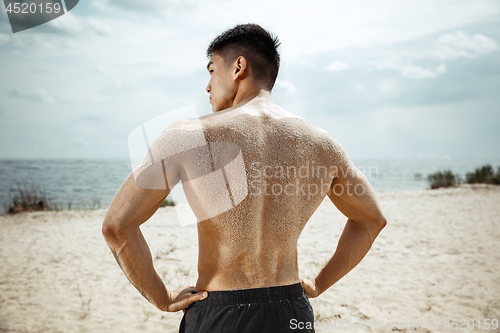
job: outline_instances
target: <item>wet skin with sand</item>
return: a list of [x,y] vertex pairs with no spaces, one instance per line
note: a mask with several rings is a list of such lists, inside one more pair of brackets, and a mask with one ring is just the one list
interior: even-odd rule
[[[175,147],[189,146],[194,141],[199,140],[199,124],[203,130],[203,135],[209,147],[214,147],[219,143],[230,143],[241,150],[244,166],[244,185],[231,188],[245,188],[244,198],[230,209],[197,223],[199,247],[198,270],[199,277],[195,287],[196,291],[230,290],[287,285],[300,282],[297,255],[297,241],[308,220],[326,196],[335,176],[331,171],[332,166],[343,170],[346,177],[354,178],[355,169],[341,145],[327,132],[315,127],[305,120],[279,107],[267,95],[259,95],[245,104],[204,116],[191,122],[185,120],[164,131],[152,149],[156,156],[167,155]],[[193,149],[188,153],[180,154],[174,162],[171,157],[170,162],[177,165],[179,172],[169,175],[169,187],[175,186],[178,182],[197,177],[214,161],[207,160],[204,151]],[[190,190],[198,195],[196,202],[204,205],[198,211],[206,211],[221,204],[218,195],[205,195],[202,186],[194,184]],[[314,173],[313,166],[324,171]],[[182,131],[182,135],[172,135],[177,130]],[[304,172],[297,172],[301,168],[309,168]]]

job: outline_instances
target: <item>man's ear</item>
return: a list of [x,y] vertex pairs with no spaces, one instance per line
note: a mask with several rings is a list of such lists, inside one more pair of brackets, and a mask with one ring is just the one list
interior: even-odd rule
[[236,80],[245,78],[248,74],[249,70],[248,63],[245,57],[241,56],[240,56],[236,59],[235,63],[234,74],[234,79]]

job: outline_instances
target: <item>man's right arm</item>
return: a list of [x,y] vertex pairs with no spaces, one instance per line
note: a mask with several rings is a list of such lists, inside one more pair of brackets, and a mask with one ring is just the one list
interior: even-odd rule
[[340,238],[335,253],[313,281],[303,282],[306,295],[310,297],[316,297],[338,281],[356,266],[368,252],[377,236],[387,223],[381,211],[374,191],[367,179],[351,162],[340,144],[336,142],[340,156],[335,164],[338,168],[338,175],[332,182],[328,196],[334,204],[348,219]]

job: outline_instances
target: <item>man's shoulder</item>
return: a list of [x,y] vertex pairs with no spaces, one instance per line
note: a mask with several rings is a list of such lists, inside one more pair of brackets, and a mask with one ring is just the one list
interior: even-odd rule
[[331,158],[336,159],[340,157],[345,160],[346,158],[348,159],[346,151],[342,145],[331,133],[324,129],[314,125],[304,118],[299,118],[302,119],[302,124],[300,125],[304,130],[305,135],[305,139],[309,140],[311,145],[315,147],[317,152],[325,154]]
[[166,130],[170,130],[168,129],[175,130],[192,130],[201,129],[201,124],[200,119],[202,118],[185,118],[172,122],[169,126],[164,129]]
[[150,153],[163,158],[185,152],[198,147],[202,146],[206,144],[203,130],[197,118],[186,118],[184,119],[176,120],[162,130],[156,137],[151,144],[150,149]]
[[290,113],[292,116],[287,119],[294,119],[295,126],[299,127],[303,130],[305,134],[311,141],[321,145],[332,146],[336,146],[341,144],[334,137],[331,133],[313,124],[306,119],[297,115]]
[[175,121],[164,130],[163,135],[185,137],[198,136],[202,134],[203,129],[217,129],[229,127],[240,127],[240,123],[245,122],[255,122],[256,127],[265,118],[264,122],[271,122],[276,124],[286,130],[294,131],[299,129],[305,137],[303,138],[314,144],[319,145],[327,149],[343,149],[339,141],[335,139],[331,133],[321,128],[314,125],[305,118],[284,109],[274,104],[274,108],[257,111],[255,110],[234,110],[230,113],[220,112],[204,115],[198,118],[186,118]]

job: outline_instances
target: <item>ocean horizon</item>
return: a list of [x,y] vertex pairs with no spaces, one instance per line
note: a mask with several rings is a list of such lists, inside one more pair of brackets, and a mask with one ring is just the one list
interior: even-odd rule
[[[119,187],[132,171],[132,167],[130,161],[126,159],[0,159],[0,214],[5,214],[11,197],[19,186],[34,186],[42,191],[50,201],[63,209],[67,209],[70,205],[72,209],[95,208],[107,208]],[[411,191],[429,189],[431,185],[426,181],[427,175],[439,171],[449,170],[465,179],[466,172],[470,172],[488,163],[496,170],[500,165],[500,158],[482,158],[464,159],[442,158],[388,159],[352,158],[353,162],[365,175],[376,192]]]

